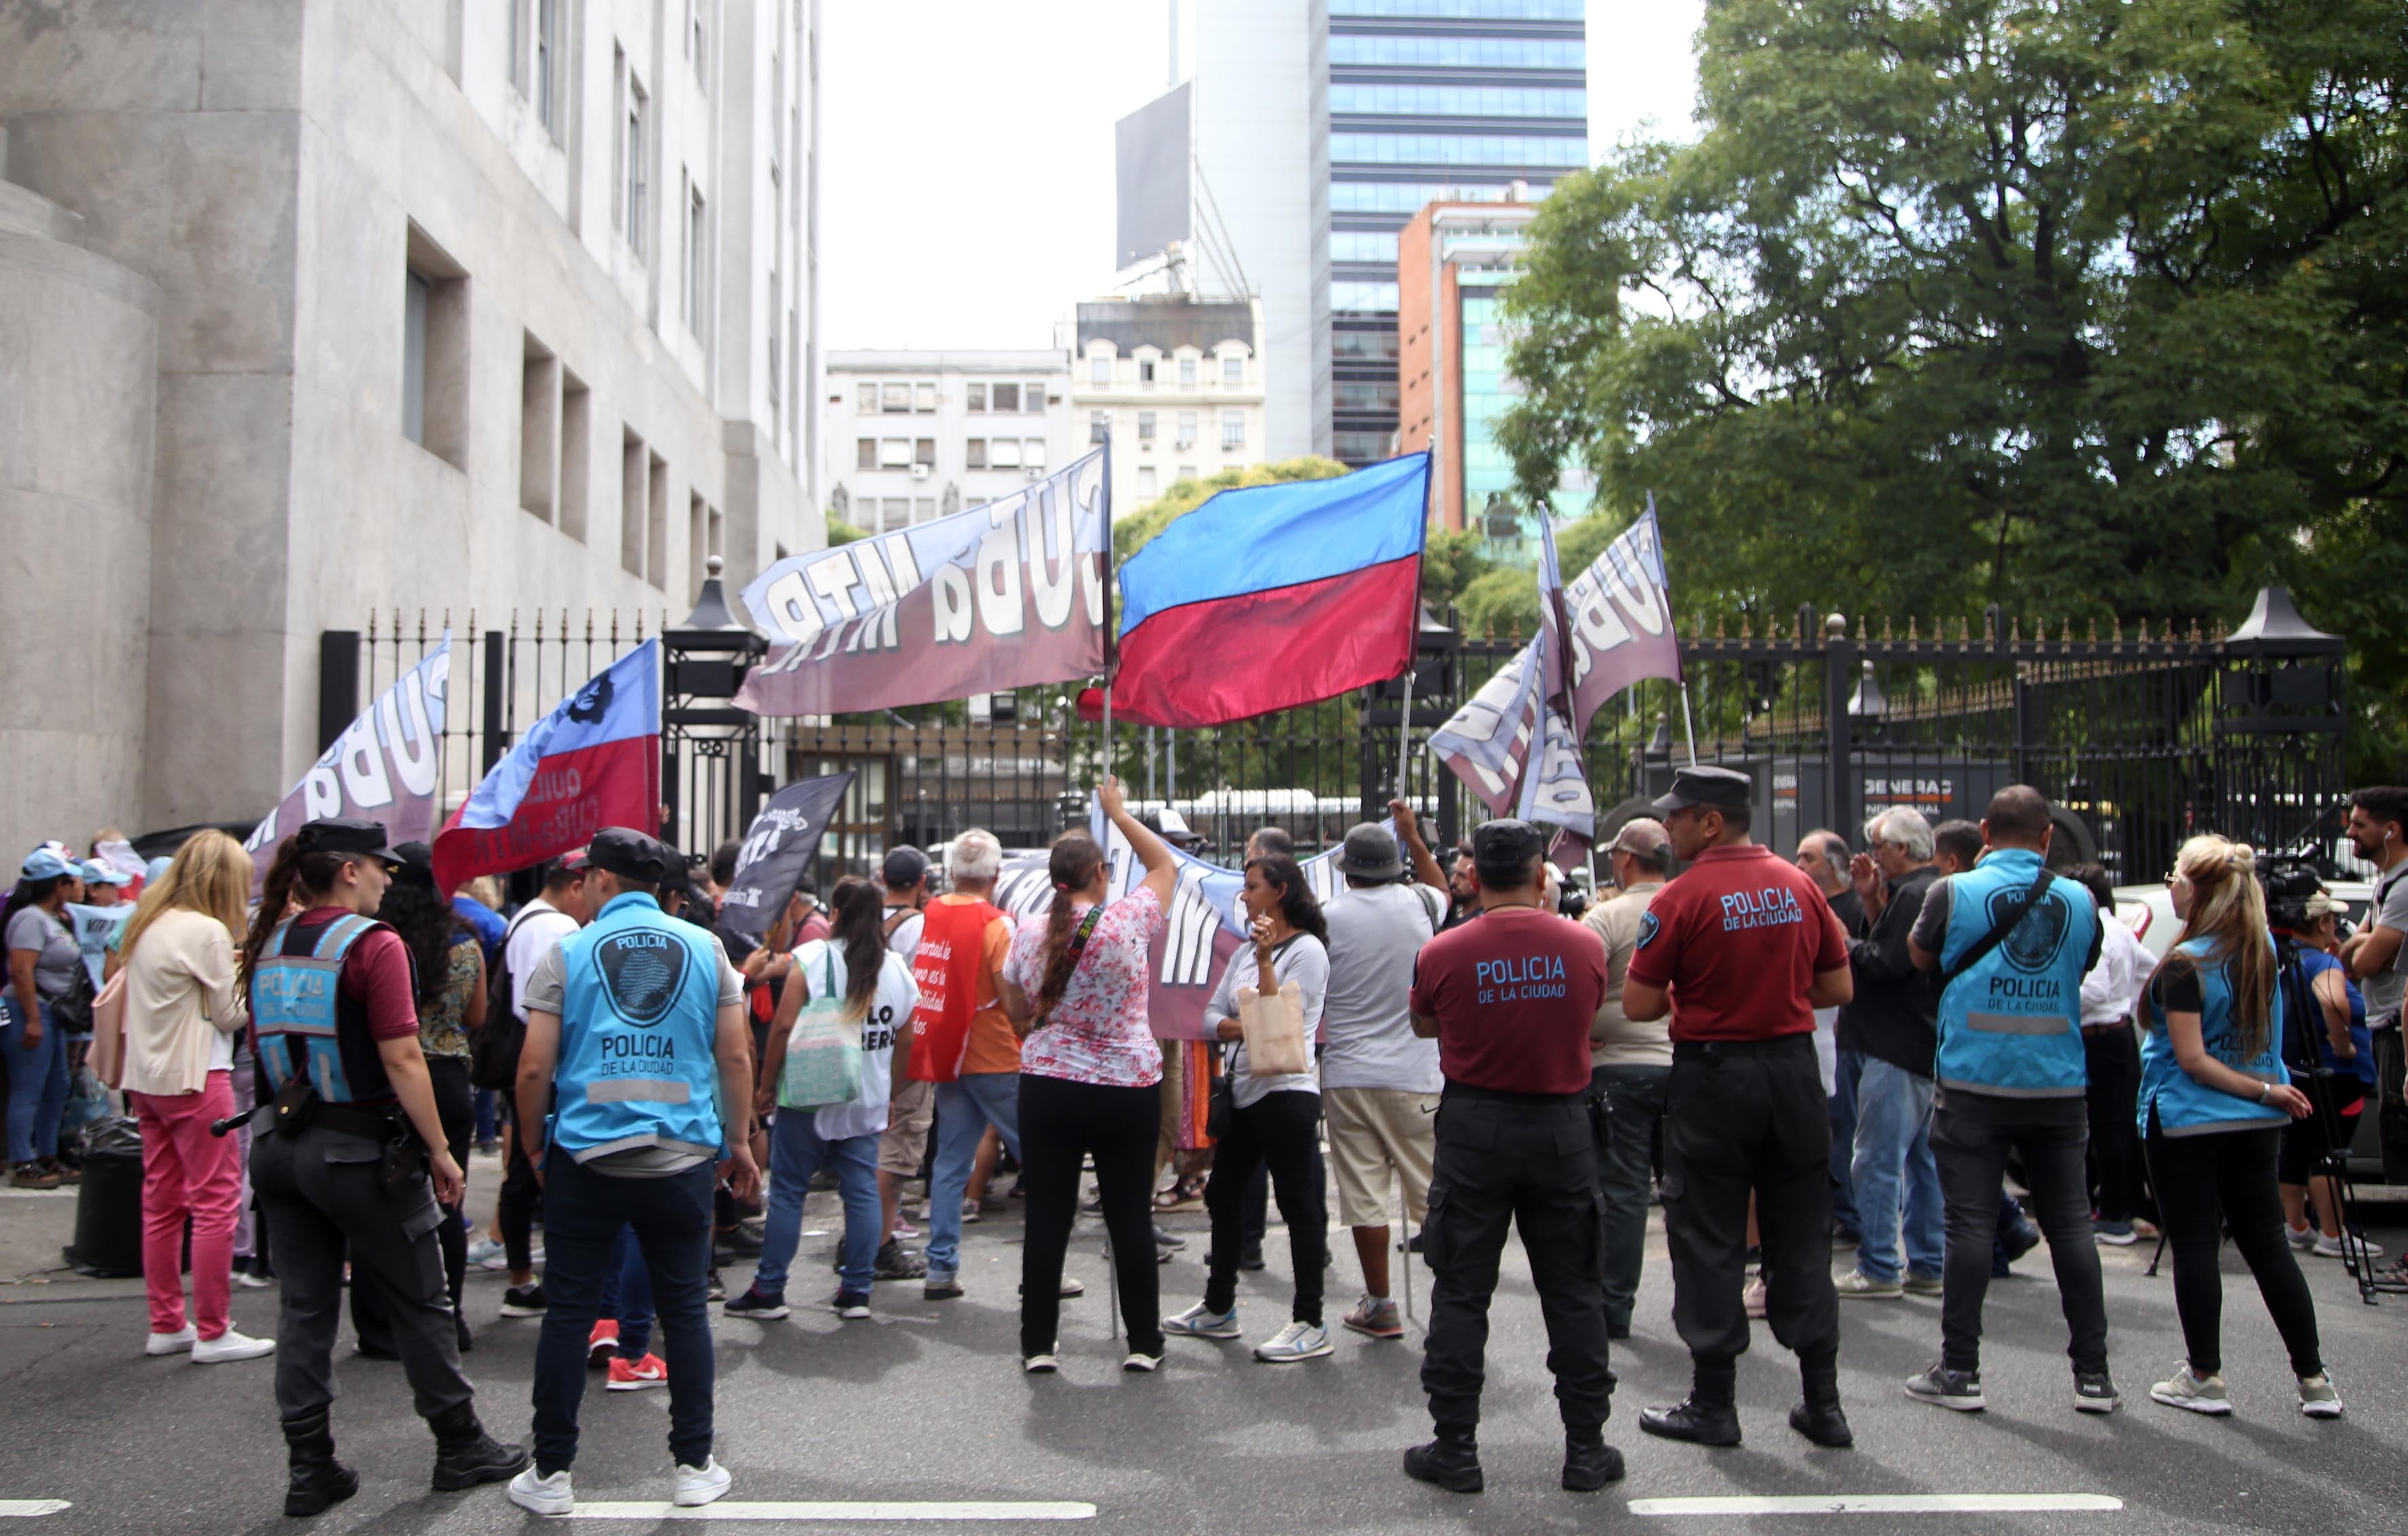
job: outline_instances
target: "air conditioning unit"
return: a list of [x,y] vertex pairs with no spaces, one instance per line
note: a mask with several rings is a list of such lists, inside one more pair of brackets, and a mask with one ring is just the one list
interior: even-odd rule
[[1046,473],[1042,467],[1031,466],[1025,468],[1025,479],[1033,481],[1042,479]]
[[913,463],[910,470],[911,478],[916,481],[924,481],[929,479],[932,472],[932,467],[924,463]]

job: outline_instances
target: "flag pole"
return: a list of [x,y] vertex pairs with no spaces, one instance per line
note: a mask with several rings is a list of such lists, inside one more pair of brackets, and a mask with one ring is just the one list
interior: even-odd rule
[[1108,431],[1102,448],[1102,481],[1105,516],[1105,543],[1101,557],[1104,567],[1103,593],[1104,634],[1107,653],[1102,695],[1102,778],[1111,777],[1112,756],[1111,720],[1113,682],[1117,668],[1116,618],[1113,604],[1117,575],[1114,559],[1113,542],[1111,437]]
[[1696,767],[1698,762],[1688,688],[1684,676],[1680,681],[1681,700],[1683,705],[1684,725],[1690,766]]

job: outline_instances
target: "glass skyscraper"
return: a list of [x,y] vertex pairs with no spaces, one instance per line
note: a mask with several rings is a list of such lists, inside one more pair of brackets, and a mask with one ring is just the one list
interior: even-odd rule
[[[1326,26],[1313,58],[1312,403],[1315,448],[1354,466],[1387,457],[1398,424],[1398,235],[1419,208],[1435,200],[1503,201],[1518,180],[1538,199],[1563,175],[1588,165],[1584,0],[1326,0]],[[1493,336],[1493,317],[1466,315],[1467,335]],[[1467,395],[1468,414],[1483,391]]]

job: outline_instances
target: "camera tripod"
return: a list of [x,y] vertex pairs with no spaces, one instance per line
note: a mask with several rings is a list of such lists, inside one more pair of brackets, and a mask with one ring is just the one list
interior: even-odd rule
[[2302,1086],[2327,1145],[2308,1175],[2308,1214],[2312,1225],[2317,1221],[2314,1193],[2318,1179],[2330,1179],[2344,1265],[2354,1278],[2362,1302],[2378,1306],[2378,1291],[2408,1289],[2408,1285],[2377,1281],[2372,1254],[2358,1222],[2356,1189],[2348,1170],[2349,1130],[2337,1112],[2331,1082],[2338,1072],[2327,1065],[2323,1042],[2327,1025],[2322,1003],[2308,982],[2300,963],[2298,941],[2288,932],[2275,933],[2278,961],[2277,984],[2286,998],[2286,1017],[2299,1022],[2284,1042],[2294,1084]]

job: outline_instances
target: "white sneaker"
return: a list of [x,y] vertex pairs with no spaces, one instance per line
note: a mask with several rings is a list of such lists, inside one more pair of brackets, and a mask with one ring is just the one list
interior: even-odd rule
[[2286,1239],[2293,1249],[2300,1252],[2310,1252],[2317,1246],[2321,1235],[2317,1227],[2311,1226],[2286,1227]]
[[2229,1415],[2233,1410],[2221,1374],[2197,1375],[2186,1361],[2170,1380],[2153,1385],[2150,1394],[2153,1400],[2161,1403],[2213,1416]]
[[672,1504],[681,1507],[697,1507],[709,1504],[724,1497],[731,1486],[731,1474],[710,1456],[707,1456],[705,1463],[699,1468],[681,1464],[675,1469]]
[[2347,1256],[2355,1259],[2361,1243],[2368,1257],[2380,1256],[2384,1252],[2383,1246],[2355,1236],[2345,1239],[2317,1232],[2308,1249],[2316,1256],[2338,1258]]
[[2343,1415],[2344,1408],[2329,1373],[2315,1376],[2298,1378],[2300,1410],[2303,1415],[2313,1418],[2337,1418]]
[[480,1239],[467,1245],[465,1261],[469,1265],[491,1270],[507,1269],[507,1251],[505,1243],[492,1239]]
[[1293,1320],[1269,1341],[1255,1347],[1254,1354],[1258,1360],[1268,1363],[1293,1363],[1333,1354],[1334,1346],[1326,1327]]
[[1235,1308],[1225,1313],[1215,1313],[1200,1301],[1179,1313],[1163,1318],[1161,1325],[1164,1331],[1168,1335],[1221,1341],[1235,1341],[1241,1337]]
[[195,1341],[192,1347],[192,1357],[197,1363],[221,1363],[253,1359],[272,1353],[276,1347],[274,1340],[251,1337],[231,1328],[215,1339]]
[[535,1466],[531,1463],[508,1483],[506,1493],[510,1502],[538,1514],[566,1515],[572,1512],[573,1499],[570,1471],[565,1469],[546,1476],[539,1475]]
[[192,1351],[197,1340],[196,1328],[190,1324],[175,1333],[151,1332],[148,1336],[145,1347],[146,1356],[161,1357]]
[[273,1285],[273,1281],[236,1268],[232,1274],[232,1282],[236,1286],[245,1289],[265,1289]]
[[1058,1370],[1058,1359],[1055,1353],[1049,1351],[1025,1357],[1023,1363],[1025,1372],[1032,1374],[1055,1373]]

